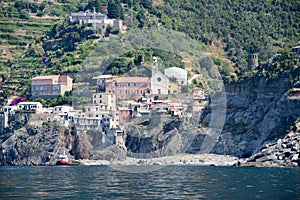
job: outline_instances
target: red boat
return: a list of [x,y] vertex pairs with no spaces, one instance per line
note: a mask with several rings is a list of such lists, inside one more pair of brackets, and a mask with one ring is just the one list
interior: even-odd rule
[[73,165],[75,164],[74,161],[73,157],[69,155],[66,154],[64,150],[63,154],[61,154],[59,155],[57,160],[56,165]]

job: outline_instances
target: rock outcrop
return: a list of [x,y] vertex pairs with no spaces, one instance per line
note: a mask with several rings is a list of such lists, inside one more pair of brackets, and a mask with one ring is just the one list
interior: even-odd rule
[[111,140],[105,139],[105,135],[99,132],[91,131],[81,131],[71,130],[65,127],[61,122],[59,117],[53,117],[53,115],[45,114],[40,115],[30,114],[16,114],[10,116],[9,125],[5,133],[0,140],[0,165],[50,165],[55,164],[58,154],[64,151],[68,152],[76,158],[74,159],[89,159],[115,161],[121,160],[125,158],[126,154],[123,150],[112,144]]
[[159,115],[154,116],[149,119],[145,119],[138,122],[137,121],[141,119],[135,120],[125,128],[126,134],[126,145],[129,156],[139,158],[150,158],[171,155],[175,155],[181,152],[182,143],[180,131],[178,131],[181,125],[181,121],[176,119],[172,119],[169,117],[164,117],[158,114]]
[[126,153],[124,150],[114,145],[113,140],[109,139],[104,133],[89,130],[87,131],[75,131],[74,141],[73,148],[74,154],[76,159],[85,159],[100,160],[117,161],[125,159]]
[[266,79],[266,77],[253,77],[237,82],[229,83],[225,85],[226,90],[227,106],[226,120],[222,132],[215,142],[215,145],[211,153],[231,155],[242,158],[246,158],[259,151],[259,150],[264,144],[269,143],[285,135],[286,131],[295,121],[300,115],[300,99],[294,98],[290,98],[288,95],[288,91],[291,87],[288,74],[283,74],[279,77],[270,79]]
[[62,149],[69,149],[72,142],[72,137],[70,133],[59,121],[55,120],[46,121],[47,116],[21,114],[10,116],[15,118],[10,125],[9,130],[15,130],[12,132],[8,131],[4,136],[0,145],[0,165],[31,165],[52,164],[56,162],[55,158],[57,154]]
[[283,138],[278,140],[274,143],[264,145],[260,151],[259,153],[255,154],[246,160],[246,163],[251,164],[258,166],[273,166],[296,167],[300,167],[300,123],[298,123],[295,128],[296,130],[290,132]]

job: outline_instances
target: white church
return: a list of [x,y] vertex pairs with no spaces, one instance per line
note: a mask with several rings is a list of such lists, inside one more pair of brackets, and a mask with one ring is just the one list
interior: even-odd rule
[[182,85],[187,85],[187,70],[176,67],[172,67],[164,69],[164,74],[159,71],[158,68],[158,64],[157,57],[153,56],[152,68],[151,83],[151,88],[152,94],[156,95],[159,94],[165,95],[169,94],[169,90],[170,84],[172,84],[169,79],[169,78],[173,78],[175,77],[177,81],[177,85],[181,86]]
[[169,80],[165,75],[158,70],[158,66],[157,57],[154,56],[153,59],[152,67],[151,84],[151,88],[152,94],[163,94],[167,95],[168,94]]

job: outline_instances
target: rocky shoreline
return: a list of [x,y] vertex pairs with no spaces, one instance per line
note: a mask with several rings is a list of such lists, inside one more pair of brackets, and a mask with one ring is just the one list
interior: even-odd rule
[[127,157],[124,160],[120,161],[110,161],[112,162],[105,160],[79,160],[80,165],[190,165],[213,166],[234,166],[239,165],[240,160],[236,157],[227,155],[205,154],[178,154],[180,155],[170,156],[166,156],[157,158],[147,159],[143,159]]
[[276,167],[300,167],[300,123],[297,123],[295,127],[297,127],[293,130],[287,134],[284,138],[280,139],[273,143],[264,145],[261,150],[261,151],[253,155],[249,158],[244,161],[249,165],[257,166]]
[[180,154],[173,156],[167,156],[149,159],[143,159],[127,157],[123,160],[119,161],[95,160],[80,160],[79,163],[83,165],[188,165],[211,166],[238,166],[261,167],[300,167],[300,123],[297,123],[294,130],[290,131],[286,136],[272,143],[265,144],[259,152],[246,159],[242,159],[234,156],[214,154]]

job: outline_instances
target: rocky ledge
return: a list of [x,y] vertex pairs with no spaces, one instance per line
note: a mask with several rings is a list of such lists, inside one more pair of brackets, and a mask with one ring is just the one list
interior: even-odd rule
[[277,167],[300,167],[300,124],[299,122],[296,126],[295,130],[292,131],[287,134],[284,138],[277,140],[277,142],[269,144],[264,145],[259,153],[253,155],[249,158],[245,160],[244,165],[263,166],[270,167],[268,166]]

